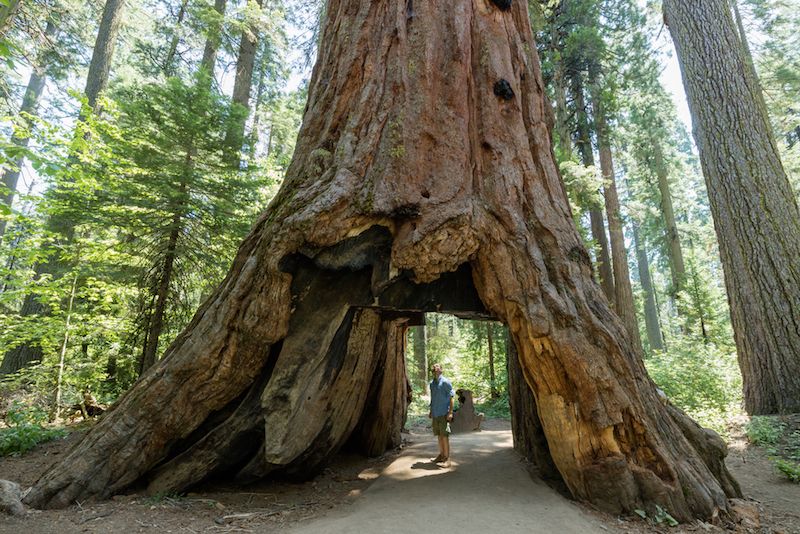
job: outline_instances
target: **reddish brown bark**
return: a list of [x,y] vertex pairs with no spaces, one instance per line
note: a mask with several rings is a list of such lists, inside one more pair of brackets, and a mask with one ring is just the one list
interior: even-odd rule
[[[352,337],[358,310],[370,306],[382,315],[377,336],[371,355],[398,351],[393,324],[411,312],[432,310],[502,320],[509,328],[527,395],[524,411],[540,424],[539,440],[546,440],[554,468],[574,496],[616,513],[661,506],[677,518],[708,517],[727,506],[726,495],[739,493],[722,462],[725,448],[678,411],[662,404],[637,352],[591,276],[588,255],[572,221],[566,195],[553,160],[544,92],[525,5],[517,2],[506,12],[483,0],[461,0],[445,3],[331,1],[295,156],[282,189],[242,245],[228,277],[165,355],[65,459],[31,489],[26,501],[37,506],[63,506],[78,498],[106,497],[151,474],[153,469],[214,434],[248,398],[254,382],[265,380],[261,398],[263,448],[248,460],[249,450],[221,445],[236,454],[244,479],[279,469],[302,476],[335,451],[372,388],[339,381],[351,361],[349,339],[370,340],[368,333]],[[396,432],[405,380],[399,364],[380,380],[378,405],[367,401],[358,418],[361,430],[374,408],[395,421],[365,433],[349,432],[355,444],[375,451],[392,443],[376,439]],[[152,408],[169,403],[170,411]]]

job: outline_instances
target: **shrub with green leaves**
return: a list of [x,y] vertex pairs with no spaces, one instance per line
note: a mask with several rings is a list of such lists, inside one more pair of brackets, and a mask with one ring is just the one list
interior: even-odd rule
[[735,352],[724,350],[713,344],[704,344],[687,336],[677,340],[670,345],[668,352],[657,352],[645,361],[648,373],[674,404],[685,411],[701,424],[724,434],[729,416],[740,411],[742,390],[741,379]]
[[778,443],[783,433],[784,425],[768,417],[762,416],[753,416],[746,427],[747,436],[751,443],[762,446],[770,446]]
[[795,483],[800,483],[800,463],[793,462],[788,460],[776,459],[775,464],[778,470],[782,473],[791,481]]
[[42,409],[26,407],[14,402],[4,418],[9,428],[0,429],[0,456],[18,455],[28,451],[38,444],[62,437],[67,433],[63,428],[48,428],[44,426],[48,416]]

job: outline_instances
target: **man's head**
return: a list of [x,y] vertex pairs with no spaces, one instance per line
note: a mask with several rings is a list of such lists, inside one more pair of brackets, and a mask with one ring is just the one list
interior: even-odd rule
[[435,363],[432,368],[432,369],[434,376],[438,378],[442,373],[442,367],[440,363]]

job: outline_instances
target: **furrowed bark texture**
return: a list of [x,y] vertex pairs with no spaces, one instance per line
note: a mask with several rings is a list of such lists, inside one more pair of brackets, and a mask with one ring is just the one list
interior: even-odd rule
[[745,408],[752,414],[800,412],[800,234],[800,214],[795,195],[782,165],[757,83],[748,67],[727,0],[664,0],[664,13],[678,53],[717,235],[730,307],[732,323],[744,385]]
[[[592,280],[589,258],[576,229],[552,155],[545,98],[525,3],[516,3],[506,12],[483,0],[456,0],[450,3],[362,2],[331,0],[297,149],[283,187],[244,242],[226,280],[167,351],[165,358],[145,375],[67,457],[38,481],[25,499],[34,506],[62,506],[91,496],[106,497],[137,481],[200,441],[261,376],[267,382],[261,394],[264,447],[242,466],[228,471],[244,480],[278,469],[298,476],[336,450],[354,423],[348,439],[373,453],[393,443],[404,408],[406,380],[400,357],[405,314],[435,310],[456,315],[499,319],[508,325],[528,397],[531,420],[538,420],[554,466],[574,496],[615,512],[662,507],[678,518],[707,517],[726,507],[726,493],[735,494],[723,465],[724,446],[683,430],[684,419],[664,406],[621,322],[610,310],[599,286]],[[358,326],[356,313],[365,307],[379,311],[382,320],[370,351],[371,328]],[[362,387],[360,371],[342,371],[368,355],[381,361]],[[365,348],[350,347],[354,329]],[[235,451],[243,463],[247,451]]]

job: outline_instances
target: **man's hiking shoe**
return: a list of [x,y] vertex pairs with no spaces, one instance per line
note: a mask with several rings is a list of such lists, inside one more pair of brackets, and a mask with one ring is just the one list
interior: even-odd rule
[[439,454],[436,458],[433,459],[433,463],[439,463],[445,461],[446,459],[443,455]]

